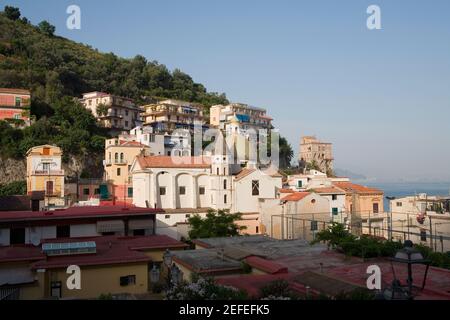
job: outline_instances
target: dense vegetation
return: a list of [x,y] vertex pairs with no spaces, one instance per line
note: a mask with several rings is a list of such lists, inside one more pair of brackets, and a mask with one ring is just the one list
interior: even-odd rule
[[238,226],[235,222],[241,219],[241,214],[239,213],[231,214],[227,211],[223,210],[213,211],[215,210],[209,210],[204,219],[197,214],[189,218],[188,221],[191,228],[189,232],[189,237],[192,239],[202,238],[221,237],[235,236],[239,235],[241,230],[245,230],[246,226]]
[[16,181],[6,184],[0,184],[0,196],[21,195],[25,195],[27,190],[26,189],[26,181]]
[[[19,8],[6,6],[4,12],[0,12],[0,87],[23,88],[32,90],[31,115],[36,121],[32,126],[24,130],[19,130],[5,122],[0,124],[0,153],[3,158],[22,158],[30,146],[45,143],[53,143],[62,147],[66,158],[73,155],[85,155],[90,152],[101,154],[103,147],[103,141],[108,135],[107,131],[97,127],[95,119],[72,98],[80,97],[82,93],[92,91],[103,91],[122,96],[132,98],[139,104],[150,102],[160,98],[171,98],[201,103],[207,107],[216,104],[228,103],[225,94],[211,93],[201,84],[195,83],[190,76],[177,69],[170,71],[166,66],[155,61],[148,61],[145,57],[138,55],[131,59],[121,58],[112,53],[102,53],[88,45],[81,44],[55,35],[55,27],[47,21],[42,21],[36,26],[32,25],[27,18],[22,17]],[[283,167],[288,165],[292,157],[292,149],[285,139],[280,139],[281,162]]]

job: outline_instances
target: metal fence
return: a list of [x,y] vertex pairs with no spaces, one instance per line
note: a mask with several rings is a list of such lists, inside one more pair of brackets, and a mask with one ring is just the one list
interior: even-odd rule
[[[316,237],[317,233],[328,228],[334,222],[342,223],[352,234],[359,235],[367,234],[377,237],[399,241],[411,240],[415,243],[426,245],[436,252],[445,252],[450,251],[450,216],[446,215],[437,216],[439,215],[427,216],[423,223],[416,222],[417,214],[399,213],[372,213],[368,212],[348,213],[342,213],[335,215],[329,212],[323,213],[311,213],[272,215],[267,223],[266,233],[274,238],[281,239],[303,239],[309,241],[313,241]],[[399,219],[399,215],[405,215],[405,219]]]

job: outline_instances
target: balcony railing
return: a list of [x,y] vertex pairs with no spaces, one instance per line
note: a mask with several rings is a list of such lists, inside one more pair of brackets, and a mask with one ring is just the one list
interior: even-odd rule
[[32,173],[32,175],[40,175],[44,176],[53,175],[64,175],[64,170],[33,170]]
[[118,160],[105,160],[105,165],[109,166],[110,165],[114,164],[119,165],[124,165],[128,163],[126,160],[116,159]]

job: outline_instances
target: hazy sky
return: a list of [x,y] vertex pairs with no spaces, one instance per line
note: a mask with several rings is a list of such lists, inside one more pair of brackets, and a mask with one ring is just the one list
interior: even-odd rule
[[[37,1],[0,1],[1,5],[8,4],[20,7],[22,13],[35,24],[46,18],[56,26],[57,34],[124,57],[132,57],[138,54],[167,65],[171,69],[178,67],[206,86],[211,91],[225,92],[230,100],[267,108],[270,115],[274,117],[274,123],[288,139],[297,154],[300,136],[314,134],[323,139],[334,143],[336,166],[372,177],[409,180],[424,178],[450,181],[450,0],[368,1],[362,0],[330,1],[215,1],[211,0],[147,1],[130,0],[122,1],[41,0]],[[67,30],[66,25],[66,7],[71,4],[80,5],[82,17],[81,30]],[[366,26],[367,7],[372,4],[380,5],[382,30],[368,30]]]

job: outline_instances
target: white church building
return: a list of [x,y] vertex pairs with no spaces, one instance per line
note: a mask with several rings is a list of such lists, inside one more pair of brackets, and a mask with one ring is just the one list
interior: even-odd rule
[[[238,164],[232,164],[229,157],[225,155],[213,155],[215,156],[182,157],[160,156],[138,156],[132,165],[131,170],[133,186],[133,204],[139,207],[155,207],[164,209],[166,213],[162,216],[157,218],[161,228],[165,227],[168,232],[159,232],[174,236],[176,226],[185,224],[191,214],[206,215],[209,209],[217,210],[226,209],[232,213],[241,212],[244,218],[238,223],[247,227],[244,233],[254,234],[259,233],[260,227],[259,216],[260,206],[259,208],[260,199],[275,198],[278,190],[282,187],[282,176],[273,170],[269,172],[254,168],[243,168]],[[179,233],[175,238],[180,238]]]

